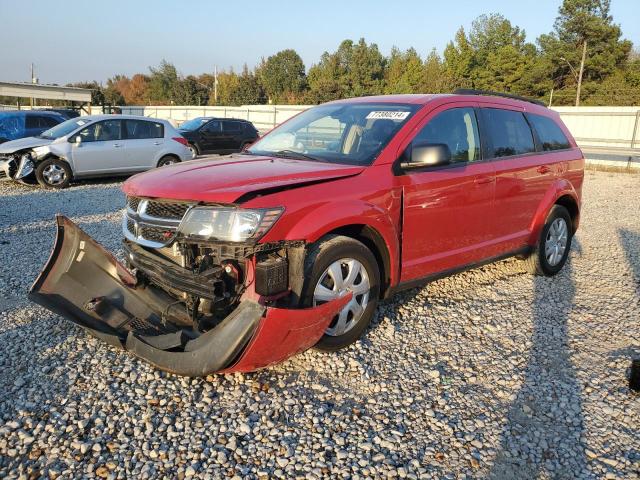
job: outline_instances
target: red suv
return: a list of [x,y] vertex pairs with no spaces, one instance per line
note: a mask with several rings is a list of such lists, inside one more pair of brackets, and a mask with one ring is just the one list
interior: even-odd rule
[[178,164],[131,177],[123,186],[127,199],[123,222],[126,268],[63,216],[58,218],[58,236],[51,259],[29,293],[33,300],[87,328],[91,333],[160,367],[183,375],[202,375],[216,371],[249,371],[278,362],[311,346],[334,351],[354,342],[369,325],[379,300],[401,290],[492,261],[516,255],[525,258],[535,274],[553,276],[564,266],[579,219],[584,162],[582,153],[556,113],[537,103],[502,95],[467,91],[451,95],[401,95],[359,98],[328,103],[306,110],[269,133],[241,154]]

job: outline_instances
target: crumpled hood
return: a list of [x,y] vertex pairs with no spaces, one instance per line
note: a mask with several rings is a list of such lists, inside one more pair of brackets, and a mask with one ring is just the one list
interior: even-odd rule
[[309,183],[341,178],[359,174],[365,167],[305,160],[265,157],[239,154],[227,157],[190,161],[156,169],[134,176],[125,182],[122,188],[127,195],[145,197],[220,203],[232,203],[245,194],[258,191],[303,183]]
[[47,139],[35,137],[27,137],[19,139],[10,141],[0,144],[0,154],[10,154],[22,149],[31,148],[48,145],[54,141],[51,139]]

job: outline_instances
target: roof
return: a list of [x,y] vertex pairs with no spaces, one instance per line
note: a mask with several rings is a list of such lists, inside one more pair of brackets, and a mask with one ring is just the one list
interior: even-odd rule
[[78,102],[90,103],[92,90],[83,88],[52,85],[37,84],[21,82],[0,82],[0,96],[46,99],[55,100],[80,101]]
[[56,111],[35,109],[33,110],[6,110],[0,111],[0,115],[16,115],[25,116],[31,114],[43,115],[48,116],[53,116],[57,118],[63,118],[65,117]]
[[121,119],[140,120],[157,121],[166,123],[170,123],[166,120],[157,118],[149,117],[138,115],[116,114],[98,114],[94,115],[89,115],[77,117],[72,120],[95,121],[109,119]]

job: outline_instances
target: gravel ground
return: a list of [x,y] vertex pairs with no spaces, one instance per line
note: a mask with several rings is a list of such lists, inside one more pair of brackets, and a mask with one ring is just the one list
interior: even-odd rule
[[587,173],[582,223],[567,268],[553,280],[526,275],[520,262],[513,259],[459,275],[398,295],[383,304],[366,338],[337,355],[308,351],[277,367],[256,373],[188,379],[165,374],[86,335],[80,328],[25,300],[25,293],[48,256],[54,234],[52,218],[55,212],[65,213],[111,250],[120,252],[120,210],[124,201],[117,182],[85,183],[57,193],[4,183],[0,188],[0,393],[0,477],[204,478],[239,477],[263,478],[376,477],[425,478],[640,478],[640,395],[629,392],[626,377],[631,357],[640,355],[640,175]]

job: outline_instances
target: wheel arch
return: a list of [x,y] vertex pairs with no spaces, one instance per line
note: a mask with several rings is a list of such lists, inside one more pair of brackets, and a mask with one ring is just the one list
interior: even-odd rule
[[579,222],[580,200],[572,184],[565,179],[561,179],[553,183],[547,191],[539,204],[530,226],[529,230],[530,234],[528,243],[532,246],[536,244],[541,230],[551,209],[557,204],[561,205],[568,209],[572,219],[573,234],[577,230]]
[[370,226],[365,224],[350,224],[338,227],[330,231],[326,232],[323,236],[335,234],[345,236],[361,242],[372,252],[378,264],[381,282],[380,289],[380,297],[385,299],[390,289],[391,283],[391,271],[392,271],[390,254],[386,243],[383,237],[377,230]]
[[572,225],[572,233],[575,234],[579,223],[579,214],[580,216],[579,208],[577,202],[571,195],[565,194],[560,197],[556,200],[555,204],[562,206],[567,209],[571,217]]

